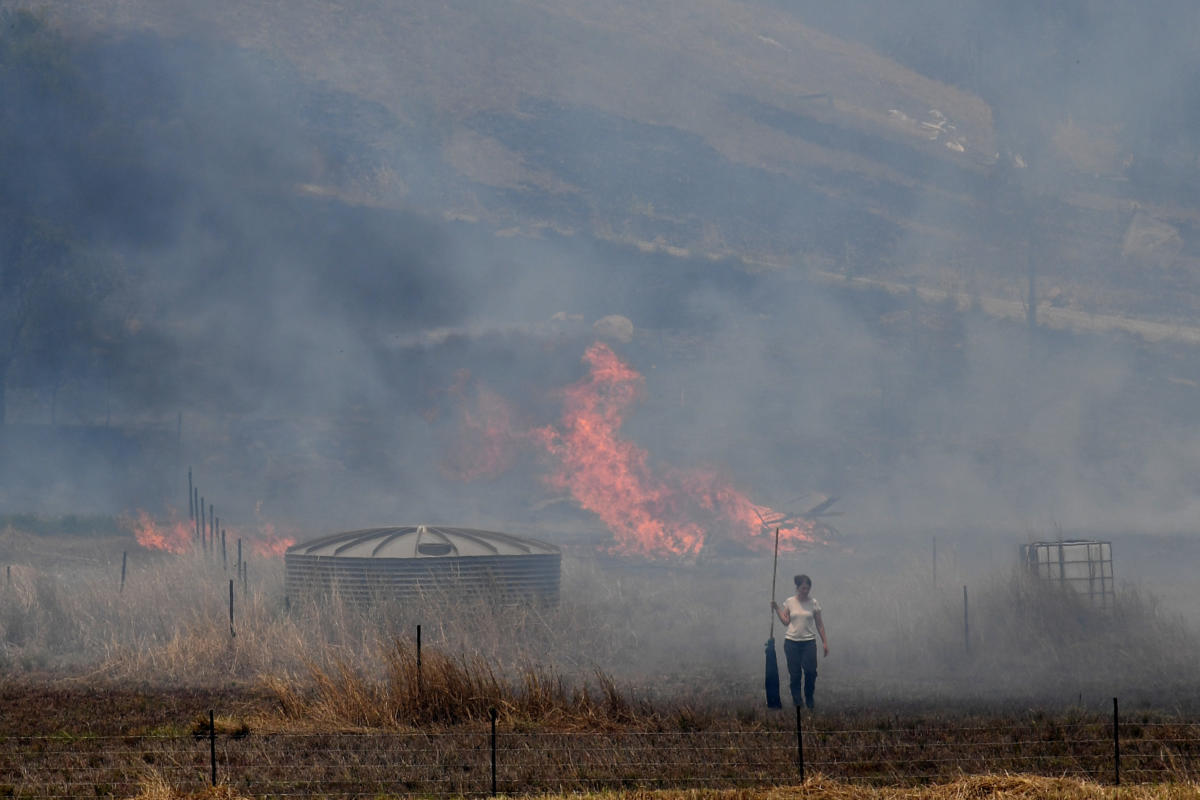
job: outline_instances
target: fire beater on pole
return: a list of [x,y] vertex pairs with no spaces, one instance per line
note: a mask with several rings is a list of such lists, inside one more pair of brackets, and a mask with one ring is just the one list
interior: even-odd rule
[[[775,709],[782,709],[777,656],[773,631],[776,613],[772,607],[770,634],[765,646],[765,688],[768,708]],[[776,527],[774,560],[771,595],[771,600],[774,604],[776,586],[779,534],[779,528]]]

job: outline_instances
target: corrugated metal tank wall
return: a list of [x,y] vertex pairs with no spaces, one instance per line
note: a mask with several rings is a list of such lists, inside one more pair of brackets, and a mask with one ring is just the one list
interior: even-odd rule
[[491,531],[421,525],[367,529],[337,534],[294,546],[285,553],[286,590],[290,598],[337,596],[357,602],[434,600],[469,595],[485,596],[499,602],[525,602],[558,603],[561,572],[561,550],[544,542]]

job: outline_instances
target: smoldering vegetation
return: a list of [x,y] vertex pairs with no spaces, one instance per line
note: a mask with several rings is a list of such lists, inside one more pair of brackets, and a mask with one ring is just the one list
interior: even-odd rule
[[[691,567],[645,566],[569,551],[563,561],[562,601],[555,605],[498,603],[494,598],[473,599],[450,587],[416,602],[357,604],[335,595],[286,597],[280,560],[253,559],[245,585],[235,579],[233,622],[227,601],[231,572],[207,554],[170,555],[131,547],[124,585],[115,548],[131,544],[120,537],[36,536],[9,526],[3,533],[4,583],[0,598],[0,634],[4,671],[11,686],[36,681],[198,687],[237,686],[273,694],[288,725],[399,726],[480,721],[492,705],[514,720],[570,726],[698,724],[717,719],[770,722],[762,697],[763,644],[770,632],[783,641],[768,612],[770,559],[719,557]],[[986,713],[1021,708],[1102,710],[1114,695],[1125,709],[1194,713],[1193,667],[1200,650],[1200,634],[1147,587],[1122,580],[1112,611],[1099,611],[1078,595],[997,563],[967,579],[966,563],[944,541],[937,586],[927,564],[908,562],[885,542],[858,542],[872,553],[783,554],[783,570],[804,569],[815,576],[814,595],[823,603],[832,654],[819,665],[818,698],[822,710],[841,713]],[[970,583],[969,632],[965,627],[962,587]],[[422,626],[422,673],[417,675],[416,626]],[[15,553],[37,554],[33,562],[14,559]]]

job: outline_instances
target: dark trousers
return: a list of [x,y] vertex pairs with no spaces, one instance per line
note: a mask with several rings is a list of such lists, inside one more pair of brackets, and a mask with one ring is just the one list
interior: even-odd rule
[[809,709],[814,709],[814,695],[817,672],[817,653],[815,640],[797,641],[785,639],[784,648],[790,680],[789,686],[794,705],[799,706],[802,702]]

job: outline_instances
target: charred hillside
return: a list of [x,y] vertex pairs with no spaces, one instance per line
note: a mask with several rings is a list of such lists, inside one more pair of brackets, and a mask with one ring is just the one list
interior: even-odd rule
[[[1053,101],[1033,67],[1051,68],[1083,48],[1065,35],[1039,34],[1031,66],[1001,55],[1005,41],[1036,21],[1013,12],[991,39],[981,28],[991,18],[923,9],[940,27],[888,38],[880,30],[898,19],[862,12],[713,0],[679,14],[670,3],[501,2],[488,4],[426,3],[338,11],[319,3],[293,3],[282,17],[263,6],[218,3],[201,15],[182,4],[111,0],[90,5],[33,3],[83,37],[156,36],[168,47],[226,46],[352,101],[341,113],[326,105],[305,124],[320,134],[308,154],[303,186],[350,200],[481,220],[495,229],[535,236],[545,228],[767,265],[886,277],[927,286],[965,288],[987,295],[1022,297],[1030,258],[1054,303],[1093,312],[1180,317],[1194,305],[1195,199],[1180,175],[1193,168],[1137,125],[1117,126],[1078,100]],[[1056,23],[1064,27],[1075,18],[1061,11]]]

